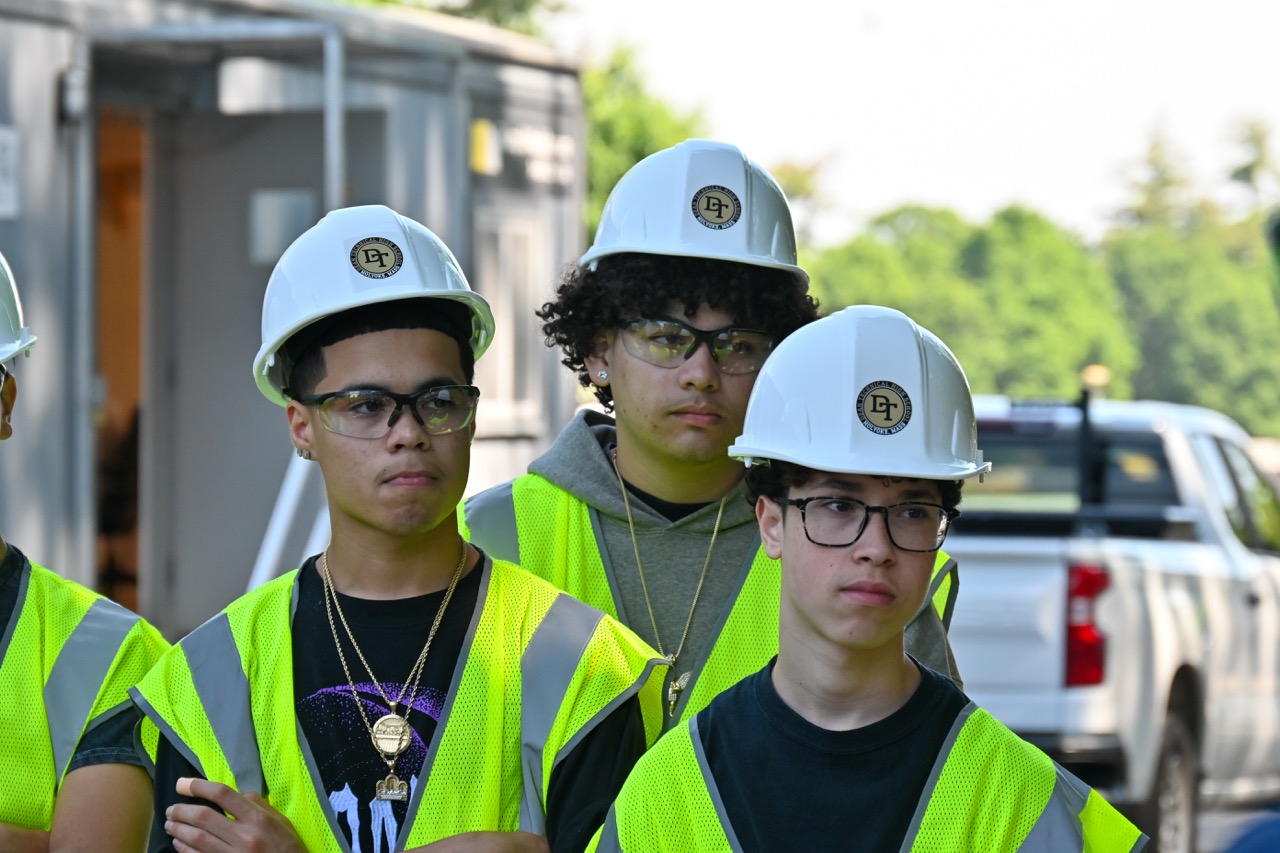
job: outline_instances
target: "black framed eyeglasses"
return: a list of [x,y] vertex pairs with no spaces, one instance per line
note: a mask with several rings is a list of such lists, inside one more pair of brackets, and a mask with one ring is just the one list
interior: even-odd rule
[[758,371],[775,345],[774,337],[763,331],[733,327],[702,331],[673,319],[642,319],[626,320],[621,327],[624,347],[629,354],[650,364],[665,368],[675,368],[691,357],[704,342],[721,371],[730,374],[744,374]]
[[799,507],[807,538],[813,543],[825,547],[847,547],[856,542],[864,533],[871,513],[883,513],[890,541],[900,550],[915,552],[934,552],[942,546],[952,521],[960,516],[960,511],[937,504],[918,502],[905,502],[884,506],[869,505],[858,499],[833,496],[814,496],[805,498],[784,500],[785,505]]
[[304,405],[317,407],[322,425],[331,432],[353,438],[378,439],[387,436],[406,409],[429,435],[443,435],[465,429],[472,421],[480,392],[477,387],[468,385],[430,386],[407,395],[376,389],[357,389],[326,393],[297,398]]

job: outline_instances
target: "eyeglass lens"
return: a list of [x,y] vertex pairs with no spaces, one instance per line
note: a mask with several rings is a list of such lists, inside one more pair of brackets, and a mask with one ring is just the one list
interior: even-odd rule
[[871,513],[879,511],[885,518],[890,539],[898,548],[911,551],[933,551],[940,547],[949,528],[950,518],[945,507],[924,503],[900,503],[887,506],[870,506],[856,499],[839,497],[816,497],[791,502],[800,507],[807,537],[816,544],[831,547],[849,546],[859,539],[865,530]]
[[699,330],[674,320],[637,319],[623,325],[623,345],[630,354],[648,363],[665,368],[674,368],[693,356],[700,345],[707,344],[713,358],[723,373],[748,373],[758,371],[775,344],[769,334],[755,330],[728,327],[714,330]]
[[457,431],[469,425],[474,414],[478,390],[471,386],[444,386],[425,389],[406,395],[377,390],[355,390],[336,393],[316,401],[324,426],[332,432],[351,437],[366,438],[382,438],[388,434],[407,408],[429,435],[442,435]]

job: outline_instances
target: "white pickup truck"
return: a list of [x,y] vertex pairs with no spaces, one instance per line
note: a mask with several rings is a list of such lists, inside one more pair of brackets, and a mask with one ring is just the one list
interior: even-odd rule
[[1089,401],[1087,392],[1079,403],[1020,404],[996,397],[977,398],[979,446],[995,467],[984,483],[966,483],[960,517],[944,546],[959,562],[961,587],[950,634],[967,692],[1015,731],[1053,756],[1133,817],[1161,853],[1195,853],[1197,805],[1266,800],[1280,796],[1280,493],[1250,456],[1250,438],[1235,421],[1207,409],[1154,402]]

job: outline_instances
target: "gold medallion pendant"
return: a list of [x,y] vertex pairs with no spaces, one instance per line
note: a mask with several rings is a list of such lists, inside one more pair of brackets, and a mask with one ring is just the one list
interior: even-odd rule
[[375,795],[377,800],[388,801],[407,801],[409,790],[408,782],[399,779],[391,772],[386,779],[376,783]]
[[[450,583],[438,608],[422,650],[397,696],[393,700],[386,692],[366,660],[346,619],[328,567],[328,548],[323,552],[317,566],[323,580],[326,614],[338,656],[348,683],[353,701],[376,749],[388,768],[389,776],[375,784],[375,798],[381,801],[408,801],[409,785],[394,774],[398,757],[412,743],[412,732],[408,720],[431,645],[465,566],[469,551],[466,541],[461,539],[461,552]],[[390,711],[371,725],[352,676],[334,618],[335,611],[353,649]],[[406,709],[403,717],[394,712],[401,704]]]
[[407,719],[396,714],[392,713],[381,717],[372,725],[370,732],[375,746],[384,756],[391,757],[398,756],[407,749],[411,741],[411,733]]

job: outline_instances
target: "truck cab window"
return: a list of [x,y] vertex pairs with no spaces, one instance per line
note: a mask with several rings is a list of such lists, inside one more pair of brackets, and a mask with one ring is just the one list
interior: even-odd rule
[[1270,482],[1239,447],[1229,443],[1219,442],[1219,446],[1240,494],[1242,509],[1247,518],[1251,536],[1242,538],[1251,548],[1280,552],[1280,497]]

